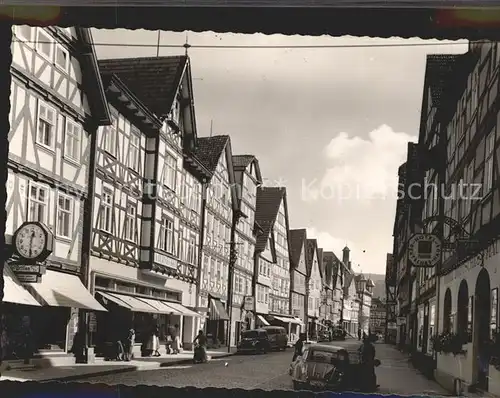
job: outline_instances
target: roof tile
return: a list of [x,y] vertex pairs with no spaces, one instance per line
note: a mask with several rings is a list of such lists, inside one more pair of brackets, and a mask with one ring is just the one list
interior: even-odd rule
[[295,229],[289,231],[290,237],[290,245],[291,251],[290,255],[291,261],[291,267],[295,269],[298,265],[302,251],[305,246],[305,244],[307,237],[306,229]]
[[188,58],[185,56],[168,56],[164,57],[148,57],[134,58],[104,59],[98,61],[101,74],[115,74],[138,98],[142,102],[153,112],[159,117],[166,116],[169,112],[171,108],[180,83],[185,66]]
[[202,163],[204,167],[212,173],[214,173],[217,167],[220,158],[227,144],[230,140],[230,137],[227,135],[219,135],[221,136],[203,137],[198,137],[197,143],[197,147],[195,153],[196,158]]
[[262,228],[263,232],[257,236],[256,244],[255,248],[256,252],[260,252],[264,251],[268,240],[271,229],[277,217],[280,205],[284,196],[286,193],[286,189],[278,187],[259,187],[257,191],[255,220]]

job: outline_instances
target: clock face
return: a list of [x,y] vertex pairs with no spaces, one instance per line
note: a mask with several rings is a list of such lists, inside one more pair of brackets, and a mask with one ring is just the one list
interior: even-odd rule
[[21,228],[18,232],[16,238],[15,245],[18,252],[21,256],[27,259],[35,259],[42,253],[45,248],[46,244],[46,236],[44,231],[39,225],[33,224],[28,224]]

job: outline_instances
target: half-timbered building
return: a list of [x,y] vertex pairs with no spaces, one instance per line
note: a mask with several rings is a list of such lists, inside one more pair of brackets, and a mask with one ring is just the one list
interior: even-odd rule
[[[393,253],[387,253],[386,264],[385,282],[386,296],[386,319],[385,342],[391,344],[396,344],[397,332],[397,306],[396,283],[396,265],[393,259]],[[430,326],[435,327],[435,323],[431,323]],[[430,330],[430,334],[433,335],[433,330]],[[435,317],[429,318],[435,321]]]
[[[211,177],[204,186],[203,214],[204,226],[203,230],[202,261],[200,283],[199,308],[208,308],[209,319],[205,327],[207,336],[212,343],[223,343],[227,342],[228,323],[230,319],[229,312],[233,310],[228,307],[228,289],[231,236],[231,230],[233,222],[233,216],[237,203],[230,137],[226,135],[199,138],[196,156],[210,173]],[[240,295],[246,295],[252,286],[241,283],[240,272],[235,270],[233,281],[233,289],[240,304],[234,303],[236,307],[232,318],[233,322],[240,320],[239,309],[241,305]]]
[[163,335],[169,326],[177,325],[180,339],[185,349],[190,347],[199,324],[200,316],[197,312],[196,287],[198,276],[201,229],[201,206],[202,182],[208,179],[210,174],[195,156],[197,137],[190,64],[189,58],[182,56],[169,57],[114,59],[99,60],[99,68],[108,81],[107,94],[113,110],[113,124],[102,131],[96,144],[99,158],[96,163],[95,196],[92,240],[91,275],[92,289],[105,305],[120,313],[121,327],[134,327],[139,335],[146,336],[157,326]]
[[320,315],[320,319],[323,319],[326,325],[331,325],[332,323],[334,310],[333,307],[333,287],[332,283],[333,273],[333,261],[326,261],[324,249],[318,249],[318,257],[322,259],[321,261],[322,275],[322,289],[321,296]]
[[[6,283],[15,283],[16,274],[42,306],[24,306],[13,308],[4,307],[7,314],[13,309],[11,320],[31,329],[35,341],[18,343],[34,344],[36,356],[45,355],[45,350],[39,349],[49,347],[54,351],[67,351],[71,349],[73,338],[78,325],[78,309],[105,310],[88,292],[79,277],[82,266],[83,221],[88,195],[88,177],[91,155],[90,142],[98,126],[109,124],[110,116],[97,66],[90,29],[80,28],[37,28],[26,26],[15,26],[12,46],[13,60],[11,70],[12,75],[10,120],[11,128],[9,133],[10,149],[8,163],[6,243],[10,254],[10,271]],[[54,237],[52,252],[38,271],[22,272],[23,265],[18,263],[13,247],[12,237],[24,221],[36,221],[45,225]],[[28,302],[20,296],[23,289],[11,289],[7,286],[6,302]],[[66,359],[70,362],[75,359],[68,355]],[[9,330],[15,330],[14,325],[10,325]],[[63,358],[65,354],[56,354]]]
[[357,336],[360,305],[360,301],[355,283],[355,274],[352,268],[350,257],[350,249],[346,246],[343,250],[342,264],[344,276],[343,281],[342,317],[342,326],[352,337]]
[[354,282],[358,299],[359,299],[358,326],[362,333],[366,333],[368,335],[370,325],[369,325],[371,306],[373,293],[373,289],[375,285],[373,281],[362,273],[354,276]]
[[291,332],[290,339],[295,342],[300,333],[305,331],[305,323],[307,319],[307,310],[306,308],[308,300],[306,285],[307,274],[306,261],[306,247],[307,233],[306,229],[291,229],[290,233],[290,302],[291,314],[301,322],[295,326],[295,333]]
[[343,270],[343,265],[335,254],[334,252],[328,251],[323,252],[323,260],[326,264],[326,267],[331,267],[331,287],[332,291],[331,304],[331,320],[333,325],[338,326],[340,321],[342,317],[342,302]]
[[[271,284],[271,288],[269,292],[269,314],[266,319],[270,324],[283,326],[287,329],[289,336],[292,326],[299,322],[290,312],[290,262],[288,212],[286,194],[286,189],[279,187],[260,187],[257,192],[257,208],[256,218],[257,222],[263,229],[260,238],[262,242],[266,242],[271,235],[275,252],[275,263],[270,272]],[[263,247],[256,248],[256,256],[262,248]]]
[[319,319],[319,311],[321,302],[322,280],[322,276],[320,268],[319,269],[317,239],[306,239],[307,249],[306,257],[307,273],[306,284],[308,291],[308,300],[306,304],[307,308],[308,336],[312,339],[316,339],[320,328]]
[[[445,243],[454,242],[456,250],[446,250],[440,272],[437,316],[438,334],[453,333],[461,341],[464,354],[455,355],[444,352],[437,353],[436,379],[445,386],[450,387],[458,394],[472,385],[485,394],[500,395],[500,375],[495,364],[499,356],[498,319],[498,290],[500,286],[499,270],[498,231],[500,223],[499,168],[498,122],[499,104],[498,100],[500,53],[497,43],[477,43],[471,42],[467,53],[454,58],[451,66],[443,77],[442,96],[435,115],[438,127],[431,133],[438,136],[442,154],[446,156],[444,209],[441,215],[444,221],[442,238]],[[475,359],[486,351],[493,360],[481,367]]]
[[[235,336],[238,340],[241,331],[245,328],[253,328],[255,325],[255,304],[256,300],[255,293],[253,289],[254,267],[254,256],[256,240],[256,236],[259,231],[255,225],[255,215],[257,200],[257,189],[262,183],[262,178],[259,164],[257,158],[252,155],[233,155],[233,165],[237,190],[237,197],[238,203],[237,208],[241,210],[242,217],[240,217],[236,226],[235,237],[235,241],[237,253],[237,259],[235,265],[235,278],[233,287],[233,308],[240,309],[240,313],[233,314],[233,318],[236,322],[235,327],[231,330],[235,330]],[[245,305],[245,296],[254,298],[250,301],[250,305]],[[251,286],[248,293],[246,287],[247,285]]]

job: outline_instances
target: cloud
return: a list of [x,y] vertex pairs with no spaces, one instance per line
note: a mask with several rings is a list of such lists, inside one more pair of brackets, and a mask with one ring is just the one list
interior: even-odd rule
[[389,126],[384,124],[369,133],[367,139],[356,137],[351,137],[345,132],[338,133],[323,150],[325,155],[332,166],[328,168],[322,178],[314,181],[302,184],[302,196],[305,201],[326,200],[334,200],[340,203],[370,204],[374,200],[386,199],[395,201],[397,197],[397,185],[398,181],[397,172],[398,168],[406,159],[408,141],[416,141],[418,138],[402,132],[396,132]]

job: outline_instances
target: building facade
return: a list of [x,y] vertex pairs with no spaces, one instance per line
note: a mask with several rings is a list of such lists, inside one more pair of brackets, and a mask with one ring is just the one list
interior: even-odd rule
[[[6,245],[10,257],[5,267],[5,302],[25,305],[4,305],[2,335],[8,338],[21,330],[30,329],[33,341],[10,341],[4,353],[6,359],[15,354],[17,343],[31,345],[34,351],[29,356],[41,357],[48,351],[69,352],[78,326],[79,310],[106,311],[88,292],[79,278],[86,261],[81,248],[84,243],[83,228],[85,210],[89,200],[88,183],[90,142],[98,127],[110,123],[110,115],[96,61],[90,29],[80,28],[37,28],[26,26],[16,26],[13,32],[11,73],[12,77],[10,119],[7,195]],[[50,254],[42,263],[25,267],[14,249],[13,236],[26,221],[39,222],[50,234]],[[82,47],[89,50],[86,56],[75,49]]]
[[318,249],[318,255],[321,259],[322,279],[322,287],[320,307],[320,320],[326,325],[330,326],[332,323],[332,319],[334,311],[333,304],[333,288],[332,284],[333,270],[333,263],[326,261],[323,249]]
[[350,250],[347,246],[343,248],[342,266],[343,264],[344,275],[342,309],[342,326],[352,337],[357,336],[359,325],[360,301],[355,281],[355,274],[352,269],[350,257]]
[[372,301],[373,289],[375,285],[371,279],[366,277],[362,273],[354,276],[354,280],[355,286],[359,301],[358,323],[358,327],[360,328],[362,333],[368,334],[370,327],[370,314]]
[[[498,144],[497,119],[498,75],[500,56],[497,43],[477,43],[471,42],[467,53],[450,60],[451,65],[443,79],[443,90],[446,94],[437,105],[436,118],[440,126],[436,133],[446,159],[444,184],[446,190],[442,200],[444,221],[442,237],[444,241],[459,241],[456,251],[445,250],[440,272],[437,305],[437,333],[439,337],[451,332],[462,344],[463,353],[455,356],[442,350],[437,354],[436,379],[443,385],[458,392],[473,385],[485,394],[500,395],[500,375],[494,363],[499,356],[498,321],[498,291],[499,287],[497,237],[499,218],[498,175]],[[476,358],[488,350],[491,363],[480,367]],[[465,246],[461,242],[478,242],[475,247]],[[462,195],[448,194],[460,188]]]
[[[237,260],[235,266],[235,284],[233,303],[239,305],[240,311],[239,318],[233,319],[240,319],[242,326],[238,329],[251,328],[255,327],[255,317],[257,297],[253,288],[254,272],[254,257],[256,242],[257,229],[255,225],[255,217],[257,201],[257,189],[262,183],[262,178],[259,164],[257,158],[252,155],[233,155],[232,159],[237,190],[238,209],[240,209],[242,214],[236,226],[235,236],[236,246],[238,253]],[[245,307],[244,302],[245,297],[253,297],[250,307]],[[235,336],[237,341],[240,335],[239,331]],[[239,290],[235,289],[237,285],[241,286]],[[246,286],[249,286],[249,291],[247,292]],[[243,293],[243,287],[245,287],[245,293]],[[238,330],[235,324],[234,330]],[[240,278],[238,283],[236,277]]]
[[369,328],[372,333],[376,333],[385,334],[386,332],[386,314],[387,312],[386,307],[386,303],[378,298],[373,298],[371,305],[369,321]]
[[316,239],[307,239],[307,251],[306,255],[307,263],[307,277],[306,281],[307,291],[307,300],[306,304],[307,318],[307,331],[309,339],[317,339],[319,330],[322,328],[319,323],[319,311],[321,302],[322,280],[321,271],[319,267],[318,256],[317,243]]
[[290,254],[290,302],[291,314],[300,320],[301,324],[296,326],[295,333],[291,334],[290,338],[292,341],[296,340],[301,332],[305,332],[305,322],[307,318],[306,303],[308,302],[306,284],[307,277],[306,256],[306,252],[307,236],[306,229],[292,229],[290,232],[290,245],[291,249]]
[[[108,96],[114,108],[114,123],[106,129],[101,130],[96,143],[100,157],[97,161],[92,229],[92,254],[90,258],[90,289],[102,303],[116,314],[122,328],[134,327],[142,338],[151,335],[154,327],[158,326],[163,334],[169,326],[177,325],[181,343],[186,349],[190,347],[202,317],[197,311],[196,289],[200,261],[199,248],[202,226],[202,182],[208,180],[210,174],[195,156],[197,141],[190,63],[188,57],[160,57],[148,58],[107,59],[98,62],[103,76],[109,76]],[[107,329],[106,324],[116,318],[97,319],[97,332]],[[104,343],[112,336],[101,336],[100,340]]]
[[326,267],[331,267],[332,279],[331,285],[332,287],[332,299],[331,320],[333,325],[338,326],[341,322],[342,315],[343,297],[343,285],[344,271],[342,262],[338,258],[333,252],[329,251],[325,251],[323,254],[323,261],[327,264]]
[[229,308],[228,295],[229,267],[233,217],[237,203],[231,147],[229,136],[199,137],[196,153],[197,157],[212,175],[208,182],[204,186],[203,216],[204,222],[202,256],[202,267],[199,306],[203,308],[209,308],[209,319],[206,324],[206,331],[209,341],[214,345],[227,343],[230,317],[231,314],[233,321],[240,321],[239,307],[241,303],[241,295],[250,290],[250,284],[240,283],[240,272],[235,272],[233,280],[233,287],[235,294],[233,302],[234,308]]
[[387,253],[386,264],[385,282],[386,294],[386,321],[385,342],[391,344],[396,344],[397,332],[397,311],[396,278],[396,268],[392,253]]

